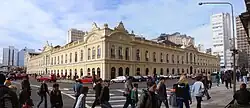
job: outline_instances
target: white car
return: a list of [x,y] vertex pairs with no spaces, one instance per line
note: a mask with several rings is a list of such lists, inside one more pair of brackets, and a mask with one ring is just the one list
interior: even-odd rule
[[111,82],[117,83],[121,83],[126,81],[126,77],[124,76],[119,76],[114,79],[111,79]]

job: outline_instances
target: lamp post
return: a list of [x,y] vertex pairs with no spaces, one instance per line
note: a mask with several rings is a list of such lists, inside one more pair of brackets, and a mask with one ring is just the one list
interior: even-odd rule
[[237,52],[235,42],[235,31],[234,16],[234,10],[233,5],[229,2],[200,2],[199,5],[230,5],[231,9],[232,24],[233,38],[233,49],[230,50],[233,51],[233,91],[236,92],[236,54]]

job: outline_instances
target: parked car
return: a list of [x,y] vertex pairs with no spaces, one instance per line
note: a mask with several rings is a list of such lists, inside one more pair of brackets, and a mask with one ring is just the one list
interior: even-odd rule
[[145,78],[142,76],[138,76],[140,75],[136,76],[133,76],[133,82],[138,82],[147,81],[147,78]]
[[114,79],[111,79],[111,82],[116,83],[121,83],[126,81],[126,77],[124,76],[119,76]]
[[92,76],[85,76],[81,78],[80,81],[82,83],[92,83],[93,81],[93,80]]
[[44,82],[42,81],[51,82],[56,82],[56,76],[54,75],[49,75],[45,76],[47,75],[43,76],[39,75],[41,76],[38,76],[36,80],[39,82]]

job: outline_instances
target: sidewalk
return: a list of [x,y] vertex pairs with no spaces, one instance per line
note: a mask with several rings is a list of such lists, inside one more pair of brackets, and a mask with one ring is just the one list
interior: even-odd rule
[[[206,97],[203,98],[202,104],[202,108],[223,108],[229,103],[233,100],[233,89],[226,89],[225,85],[223,84],[222,86],[222,84],[218,87],[216,86],[209,90],[209,95],[210,93],[211,98],[210,100],[206,100]],[[193,103],[191,106],[191,108],[195,108],[197,103],[196,104],[196,100],[195,97],[192,97]],[[236,90],[239,90],[241,82],[237,82],[236,86]]]

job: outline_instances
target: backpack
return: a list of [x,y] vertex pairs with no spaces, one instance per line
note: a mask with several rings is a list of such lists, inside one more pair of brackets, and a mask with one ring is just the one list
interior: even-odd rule
[[0,96],[0,108],[14,108],[13,104],[12,103],[12,97],[13,96],[9,95],[9,93],[5,93],[1,98]]

